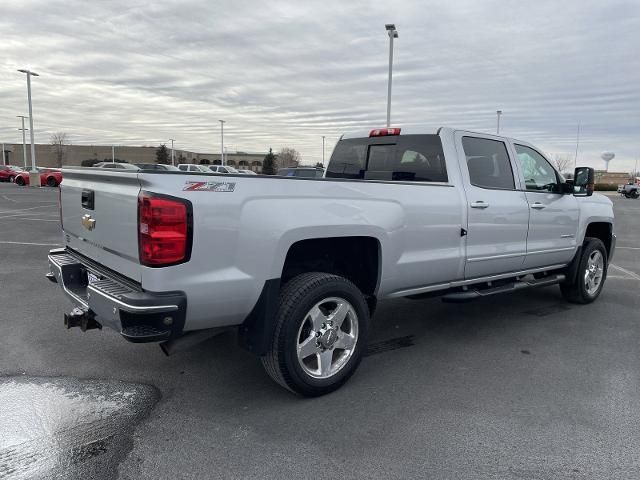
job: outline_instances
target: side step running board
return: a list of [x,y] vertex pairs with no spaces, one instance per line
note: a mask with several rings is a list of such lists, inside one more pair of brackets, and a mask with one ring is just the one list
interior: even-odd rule
[[458,303],[471,301],[480,298],[503,293],[512,292],[523,289],[547,286],[557,284],[565,280],[565,275],[561,274],[556,274],[544,278],[527,280],[518,280],[504,285],[482,289],[471,289],[447,294],[442,297],[442,302],[453,303]]

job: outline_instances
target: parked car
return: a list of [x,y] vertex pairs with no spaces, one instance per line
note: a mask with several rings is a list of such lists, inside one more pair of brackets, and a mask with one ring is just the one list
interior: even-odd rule
[[142,170],[165,171],[180,171],[178,167],[171,165],[166,164],[150,163],[137,163],[136,166]]
[[257,175],[257,173],[251,170],[243,169],[238,169],[238,172],[242,174],[251,175]]
[[241,173],[233,167],[226,165],[210,165],[208,166],[210,170],[211,171],[215,173],[232,174],[236,174]]
[[206,165],[190,164],[179,164],[178,167],[179,171],[194,172],[209,173],[211,172],[207,167]]
[[594,192],[594,169],[577,167],[573,180],[565,181],[539,149],[528,143],[504,137],[447,128],[402,134],[400,128],[384,128],[342,136],[331,156],[324,179],[302,178],[298,181],[276,177],[236,175],[224,178],[140,172],[136,183],[126,178],[96,178],[90,169],[66,169],[60,197],[64,248],[49,251],[49,278],[59,283],[76,308],[64,317],[67,327],[86,329],[111,327],[132,343],[159,341],[167,353],[230,329],[237,329],[240,345],[259,356],[268,374],[280,385],[301,395],[318,396],[339,388],[354,373],[366,350],[370,321],[379,299],[404,297],[411,299],[439,295],[447,302],[459,302],[535,287],[558,285],[568,301],[587,305],[597,299],[605,284],[607,268],[615,252],[614,217],[611,199]]
[[22,167],[11,165],[2,165],[0,168],[0,181],[14,182],[16,176],[19,172],[23,171]]
[[141,170],[137,165],[121,162],[100,162],[95,164],[94,164],[92,168],[114,169],[121,170],[127,170],[134,171]]
[[640,186],[633,183],[628,183],[630,184],[622,185],[622,189],[617,190],[626,198],[636,199],[640,197]]
[[[62,182],[63,176],[61,171],[54,169],[36,167],[40,175],[40,182],[42,186],[56,187]],[[17,185],[21,186],[30,185],[30,178],[29,171],[23,170],[24,171],[17,172],[14,181]]]
[[293,168],[282,168],[278,169],[277,174],[279,176],[295,177],[314,178],[321,178],[324,174],[324,170],[320,168],[310,167],[297,167]]

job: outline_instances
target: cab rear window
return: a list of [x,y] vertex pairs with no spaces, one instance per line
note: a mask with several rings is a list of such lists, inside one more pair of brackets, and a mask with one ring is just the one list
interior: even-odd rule
[[331,178],[344,178],[372,180],[433,182],[447,182],[448,180],[444,155],[439,135],[403,135],[380,138],[365,138],[341,140],[337,145],[333,153],[327,170],[326,177]]

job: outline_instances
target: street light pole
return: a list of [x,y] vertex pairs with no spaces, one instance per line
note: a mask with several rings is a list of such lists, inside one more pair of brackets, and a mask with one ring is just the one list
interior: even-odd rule
[[496,134],[499,135],[500,133],[500,119],[502,114],[502,110],[498,110],[496,111],[497,117],[497,127]]
[[23,148],[23,158],[24,168],[26,171],[27,167],[27,162],[26,141],[26,137],[25,133],[26,129],[25,128],[24,121],[26,117],[22,115],[18,115],[17,118],[21,118],[22,125],[21,132],[22,130]]
[[3,165],[6,165],[6,157],[5,152],[4,143],[2,143],[2,159]]
[[112,145],[112,163],[115,163],[115,147],[116,146]]
[[225,121],[223,120],[219,120],[221,127],[221,165],[225,165],[224,156],[224,125]]
[[18,71],[26,74],[27,78],[28,109],[29,109],[30,136],[31,146],[31,163],[30,182],[30,186],[39,187],[40,183],[39,175],[36,169],[36,165],[35,144],[34,139],[33,116],[32,110],[31,89],[31,82],[30,80],[31,76],[39,76],[39,74],[26,69],[19,69]]
[[580,123],[578,123],[577,130],[576,144],[576,148],[574,160],[574,170],[577,166],[577,159],[579,146],[580,136]]
[[387,113],[386,126],[390,128],[391,97],[392,87],[392,78],[393,56],[393,50],[394,38],[398,38],[398,33],[396,29],[395,24],[386,24],[385,26],[390,40],[389,53],[388,85],[387,100]]
[[322,136],[322,165],[324,169],[325,157],[325,136]]
[[175,139],[169,139],[171,142],[171,165],[174,166],[175,166],[174,148],[174,143]]

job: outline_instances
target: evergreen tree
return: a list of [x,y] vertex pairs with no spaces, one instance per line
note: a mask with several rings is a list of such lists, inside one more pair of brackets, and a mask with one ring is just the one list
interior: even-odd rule
[[262,170],[262,174],[267,175],[275,175],[277,172],[276,157],[273,153],[271,147],[268,154],[265,157],[263,161]]
[[170,163],[169,154],[168,150],[165,144],[161,144],[156,150],[156,153],[157,163],[162,164],[168,164]]

